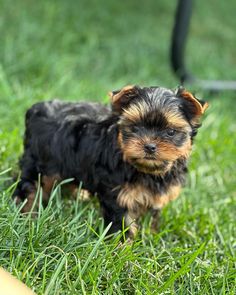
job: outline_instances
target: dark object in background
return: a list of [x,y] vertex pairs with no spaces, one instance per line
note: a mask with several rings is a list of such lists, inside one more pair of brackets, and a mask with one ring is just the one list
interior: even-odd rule
[[[37,188],[38,174],[41,174],[41,185],[43,189],[43,201],[46,206],[55,182],[70,178],[74,178],[74,188],[82,182],[83,189],[87,190],[93,195],[97,195],[101,206],[106,225],[112,222],[111,233],[130,225],[129,235],[134,237],[137,227],[136,220],[148,210],[152,209],[155,218],[157,212],[171,200],[177,198],[184,183],[187,170],[187,160],[190,156],[193,139],[196,135],[200,124],[199,120],[208,105],[195,98],[192,94],[179,87],[176,91],[158,87],[149,87],[127,86],[121,90],[111,92],[112,109],[107,108],[100,104],[86,103],[64,103],[56,100],[34,104],[26,113],[26,127],[24,145],[24,153],[20,163],[22,171],[21,179],[14,194],[17,204],[27,198],[27,203],[23,206],[22,213],[37,209],[37,203],[33,209]],[[157,225],[154,217],[153,225]]]
[[202,80],[195,77],[186,67],[184,58],[186,41],[188,33],[193,7],[194,0],[179,0],[176,11],[175,22],[172,34],[171,47],[171,63],[173,70],[179,79],[181,84],[195,84],[199,85],[203,89],[211,91],[230,90],[236,90],[236,81],[206,80]]

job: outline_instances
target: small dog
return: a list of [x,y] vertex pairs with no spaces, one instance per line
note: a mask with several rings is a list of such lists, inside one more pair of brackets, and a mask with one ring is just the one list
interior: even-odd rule
[[92,195],[97,195],[100,203],[106,225],[112,222],[110,232],[116,232],[124,227],[129,227],[128,233],[131,237],[135,235],[137,228],[136,220],[150,208],[153,213],[153,227],[157,226],[157,217],[159,210],[171,200],[177,198],[183,185],[187,171],[187,161],[191,153],[192,143],[200,124],[200,118],[208,106],[206,102],[200,101],[189,92],[180,87],[175,91],[159,87],[151,87],[127,86],[122,89],[110,93],[111,101],[111,108],[95,103],[67,103],[56,100],[38,103],[32,106],[26,113],[26,128],[24,142],[24,153],[19,164],[22,171],[21,178],[15,191],[14,196],[17,203],[22,202],[26,197],[27,201],[21,212],[32,211],[38,183],[38,175],[41,175],[41,184],[43,191],[43,202],[46,206],[55,182],[70,178],[75,179],[70,188],[74,189],[80,185]]

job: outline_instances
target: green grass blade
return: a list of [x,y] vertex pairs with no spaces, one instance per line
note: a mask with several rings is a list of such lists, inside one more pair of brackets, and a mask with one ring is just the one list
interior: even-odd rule
[[94,254],[97,250],[100,244],[101,244],[105,237],[112,225],[112,223],[110,223],[105,229],[104,231],[94,246],[94,247],[87,259],[81,270],[81,276],[83,275],[85,271],[88,266],[89,263],[93,257]]
[[158,287],[158,292],[161,292],[165,290],[172,285],[175,280],[179,277],[184,274],[188,271],[188,267],[190,266],[199,254],[202,253],[205,247],[205,243],[203,243],[198,249],[198,250],[193,253],[188,261],[181,267],[179,271],[169,278],[164,284],[164,285],[159,288]]
[[58,278],[61,271],[65,264],[67,259],[67,255],[64,255],[59,264],[58,265],[57,269],[56,270],[52,276],[49,282],[47,287],[46,288],[44,295],[53,294],[51,293],[50,293],[53,289],[57,279]]

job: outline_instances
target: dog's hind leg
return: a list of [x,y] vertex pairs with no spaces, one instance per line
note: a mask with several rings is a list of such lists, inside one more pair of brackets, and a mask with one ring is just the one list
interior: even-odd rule
[[20,204],[22,202],[27,198],[27,202],[23,207],[21,211],[23,213],[31,211],[32,208],[34,203],[37,190],[37,185],[38,175],[34,159],[27,150],[26,150],[20,162],[20,165],[22,170],[21,177],[18,183],[14,193],[13,198],[16,203],[16,204]]
[[47,205],[52,191],[55,186],[61,179],[61,178],[58,174],[55,174],[51,175],[43,175],[41,180],[41,184],[43,192],[42,199],[44,207],[45,206]]
[[30,180],[23,178],[21,178],[19,182],[13,195],[13,199],[17,205],[18,205],[24,201],[26,198],[27,200],[26,204],[22,207],[21,212],[24,213],[28,212],[32,210],[37,210],[37,208],[33,208],[34,201],[35,201],[37,186],[38,185]]
[[[23,177],[22,177],[18,184],[13,196],[14,200],[16,204],[20,204],[22,202],[26,199],[27,199],[27,203],[25,204],[21,210],[22,214],[28,212],[32,210],[34,212],[38,210],[39,202],[35,200],[38,186],[39,182],[37,181],[30,180]],[[39,178],[41,187],[42,187],[42,202],[44,206],[46,206],[50,197],[51,193],[56,182],[61,179],[56,175],[50,176],[43,175],[41,180],[39,176]]]

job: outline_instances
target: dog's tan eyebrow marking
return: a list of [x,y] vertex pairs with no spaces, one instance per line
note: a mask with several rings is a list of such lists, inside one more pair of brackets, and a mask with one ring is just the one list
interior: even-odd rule
[[180,128],[190,128],[190,126],[189,124],[180,114],[171,112],[167,112],[165,113],[164,114],[164,115],[169,125],[173,127]]
[[149,110],[147,105],[144,103],[139,102],[135,104],[130,106],[128,109],[124,109],[123,116],[127,119],[133,122],[141,121],[139,120],[147,113],[148,113]]

